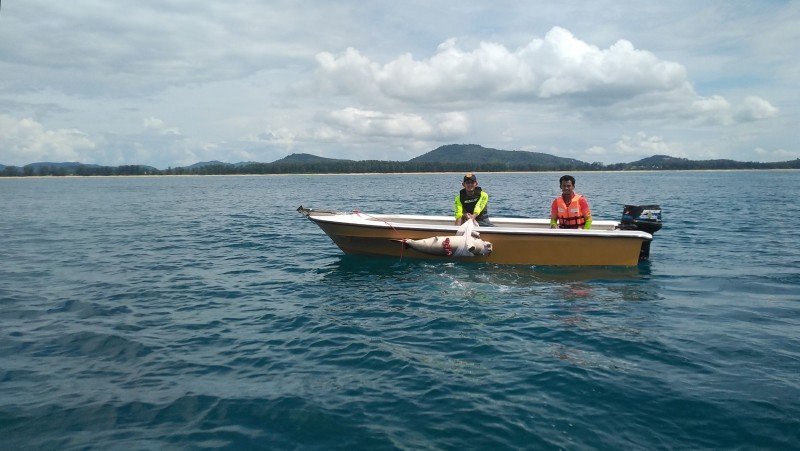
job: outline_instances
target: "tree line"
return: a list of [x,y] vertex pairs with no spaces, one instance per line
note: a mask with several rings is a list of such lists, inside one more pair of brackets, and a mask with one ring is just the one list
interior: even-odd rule
[[169,168],[160,170],[150,166],[138,165],[106,166],[77,164],[27,165],[22,167],[6,166],[0,170],[0,176],[10,177],[29,176],[110,176],[175,175],[231,175],[352,173],[465,172],[469,171],[486,172],[588,171],[663,170],[756,169],[800,169],[800,159],[773,163],[741,162],[730,160],[718,160],[696,161],[680,159],[647,163],[622,163],[606,165],[598,162],[549,165],[529,163],[505,163],[497,162],[479,163],[457,162],[405,162],[370,160],[361,161],[337,160],[320,162],[290,163],[283,162],[231,164],[225,163]]

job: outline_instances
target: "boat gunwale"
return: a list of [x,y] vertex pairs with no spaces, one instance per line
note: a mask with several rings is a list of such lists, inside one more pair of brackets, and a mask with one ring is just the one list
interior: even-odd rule
[[[442,221],[452,219],[446,216],[398,215],[370,214],[362,217],[360,213],[346,213],[314,215],[312,211],[307,217],[316,223],[321,223],[351,226],[375,229],[382,229],[422,231],[428,231],[455,234],[458,229],[457,225],[435,225],[418,223],[392,222],[390,218],[398,218],[406,220],[423,219]],[[534,229],[524,229],[516,227],[508,227],[496,226],[480,228],[479,232],[484,235],[496,234],[501,235],[542,235],[593,238],[623,239],[638,238],[648,242],[653,240],[652,234],[637,230],[607,230],[553,229],[548,228]],[[498,218],[492,220],[498,222],[510,220],[522,221],[545,221],[529,218]],[[615,221],[604,221],[610,225],[614,225]]]

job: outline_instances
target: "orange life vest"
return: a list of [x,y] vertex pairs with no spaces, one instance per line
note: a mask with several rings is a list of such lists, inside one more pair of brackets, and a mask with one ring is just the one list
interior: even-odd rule
[[582,196],[578,194],[574,194],[569,205],[566,204],[562,196],[558,196],[557,200],[558,220],[560,228],[581,228],[585,222],[584,214],[586,213],[581,210],[580,202],[579,202]]

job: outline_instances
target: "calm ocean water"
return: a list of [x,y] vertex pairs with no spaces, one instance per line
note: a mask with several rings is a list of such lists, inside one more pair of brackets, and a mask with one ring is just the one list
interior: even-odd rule
[[[660,203],[666,225],[653,242],[651,263],[628,269],[519,267],[363,258],[343,255],[322,231],[294,211],[300,204],[316,208],[449,215],[461,174],[0,179],[0,449],[188,449],[221,448],[308,449],[711,449],[797,449],[800,445],[800,171],[743,171],[719,172],[577,173],[577,189],[591,200],[595,219],[618,219],[623,203]],[[479,174],[494,216],[546,216],[561,173]]]

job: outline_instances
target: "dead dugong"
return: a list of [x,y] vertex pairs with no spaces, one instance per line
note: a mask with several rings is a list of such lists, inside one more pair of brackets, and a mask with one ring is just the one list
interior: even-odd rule
[[443,236],[438,236],[422,239],[412,239],[394,240],[402,242],[405,247],[414,249],[420,252],[432,255],[449,256],[454,256],[464,255],[468,256],[489,255],[492,251],[492,244],[475,237],[478,233],[473,233],[473,236],[469,237],[463,235]]

